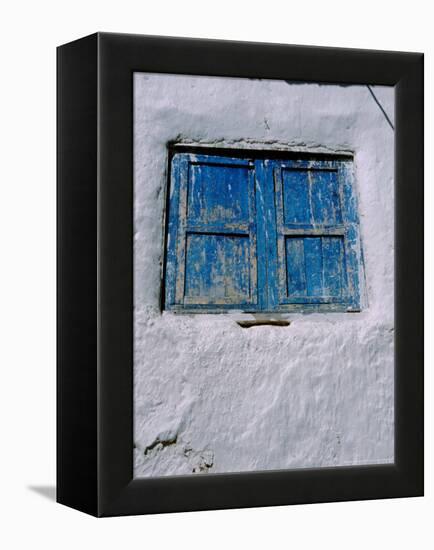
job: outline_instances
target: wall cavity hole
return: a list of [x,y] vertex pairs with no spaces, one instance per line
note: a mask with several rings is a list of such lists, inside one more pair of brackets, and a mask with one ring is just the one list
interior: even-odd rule
[[260,326],[268,326],[287,327],[290,325],[290,321],[284,320],[249,320],[247,321],[237,321],[237,323],[240,327],[245,329]]

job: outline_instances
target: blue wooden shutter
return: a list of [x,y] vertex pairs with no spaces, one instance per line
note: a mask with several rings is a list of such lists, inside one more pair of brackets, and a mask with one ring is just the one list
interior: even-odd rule
[[275,277],[270,279],[278,288],[278,302],[275,307],[281,310],[336,310],[357,309],[359,305],[358,280],[358,227],[350,174],[346,163],[337,161],[274,161],[273,166],[273,181],[275,194],[277,255]]
[[360,307],[359,284],[359,267],[362,263],[356,199],[353,185],[351,160],[284,160],[233,158],[222,156],[178,153],[172,158],[166,255],[165,308],[192,311],[219,311],[227,309],[240,309],[244,311],[357,311]]
[[217,157],[206,155],[176,154],[173,159],[169,208],[169,227],[166,269],[166,305],[173,308],[226,309],[230,308],[257,309],[256,216],[254,194],[253,163],[248,160]]

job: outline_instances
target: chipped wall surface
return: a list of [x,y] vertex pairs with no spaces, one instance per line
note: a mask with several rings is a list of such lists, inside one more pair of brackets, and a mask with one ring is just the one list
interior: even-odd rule
[[[383,463],[394,462],[393,392],[394,314],[393,276],[394,270],[394,201],[393,170],[394,131],[367,87],[291,83],[275,81],[135,73],[134,78],[134,150],[135,166],[134,238],[134,396],[135,476],[158,476]],[[248,321],[252,315],[238,313],[186,315],[160,311],[161,272],[164,252],[163,225],[167,179],[167,144],[174,141],[224,147],[353,152],[364,262],[363,307],[361,313],[290,314],[277,316],[291,322],[242,328],[236,321]],[[393,124],[394,88],[371,88]]]

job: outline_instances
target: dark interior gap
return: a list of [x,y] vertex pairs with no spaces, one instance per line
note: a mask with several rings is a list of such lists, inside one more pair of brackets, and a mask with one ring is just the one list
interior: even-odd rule
[[252,162],[256,159],[273,159],[296,160],[316,160],[320,159],[324,161],[349,160],[353,160],[353,153],[306,152],[286,150],[279,150],[259,148],[239,148],[217,147],[183,144],[175,142],[168,142],[169,161],[175,153],[186,153],[219,156],[231,158],[241,158]]

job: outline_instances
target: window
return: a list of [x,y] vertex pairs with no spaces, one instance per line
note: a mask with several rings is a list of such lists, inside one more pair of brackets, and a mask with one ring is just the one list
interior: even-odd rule
[[359,273],[361,262],[357,208],[352,179],[352,161],[347,159],[301,158],[280,159],[251,155],[243,157],[186,153],[174,153],[171,162],[165,266],[165,289],[164,306],[167,310],[220,312],[233,309],[249,312],[333,311],[356,311],[360,309],[359,286]]

